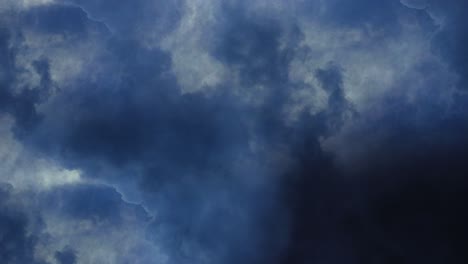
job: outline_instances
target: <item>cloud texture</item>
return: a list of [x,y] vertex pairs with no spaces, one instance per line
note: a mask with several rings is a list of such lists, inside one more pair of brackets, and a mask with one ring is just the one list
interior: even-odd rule
[[101,0],[7,1],[0,3],[0,219],[0,262],[53,264],[106,263],[228,264],[233,263],[466,263],[467,257],[464,247],[468,233],[464,208],[467,198],[468,100],[466,27],[464,1],[414,0],[334,0],[174,1],[152,0]]

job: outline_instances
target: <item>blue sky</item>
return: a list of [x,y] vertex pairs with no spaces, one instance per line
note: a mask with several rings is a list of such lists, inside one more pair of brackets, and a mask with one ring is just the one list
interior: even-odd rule
[[143,264],[320,263],[337,264],[370,263],[466,263],[466,224],[468,136],[468,25],[465,18],[468,4],[460,0],[250,0],[0,0],[0,264],[110,264],[139,263]]

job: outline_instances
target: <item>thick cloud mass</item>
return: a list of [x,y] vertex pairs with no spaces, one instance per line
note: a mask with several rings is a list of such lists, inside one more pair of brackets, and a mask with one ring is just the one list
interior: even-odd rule
[[195,0],[191,1],[140,0],[136,1],[41,0],[7,1],[0,3],[0,246],[0,263],[27,263],[56,264],[121,263],[214,264],[245,263],[466,263],[467,216],[463,211],[467,200],[468,99],[467,28],[463,13],[467,6],[463,1],[416,0],[246,1]]
[[11,187],[10,185],[2,185],[0,191],[1,202],[0,205],[0,245],[2,245],[0,249],[0,260],[4,263],[42,263],[40,262],[36,262],[34,258],[34,248],[36,244],[36,238],[33,234],[28,234],[27,226],[28,222],[27,216],[23,208],[18,205],[14,205],[12,200]]

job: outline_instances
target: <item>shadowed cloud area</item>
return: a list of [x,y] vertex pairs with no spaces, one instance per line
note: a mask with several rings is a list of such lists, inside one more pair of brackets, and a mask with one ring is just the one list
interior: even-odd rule
[[44,263],[34,261],[34,250],[36,243],[36,236],[28,234],[27,226],[28,224],[27,214],[22,210],[28,210],[17,205],[10,204],[12,198],[11,195],[11,185],[2,185],[0,191],[0,196],[2,200],[0,204],[0,225],[1,243],[0,256],[1,260],[7,263]]
[[468,7],[464,1],[415,0],[247,1],[82,0],[8,1],[0,3],[0,198],[0,264],[38,263],[45,264],[142,263],[193,264],[276,263],[281,264],[334,263],[466,263],[466,223],[468,139],[467,26],[462,12]]
[[76,257],[75,253],[72,249],[68,248],[64,248],[64,250],[62,251],[58,251],[55,253],[55,257],[59,264],[72,264],[76,263]]

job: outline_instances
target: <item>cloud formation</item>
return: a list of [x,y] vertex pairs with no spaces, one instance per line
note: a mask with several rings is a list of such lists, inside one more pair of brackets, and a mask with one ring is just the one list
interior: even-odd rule
[[10,2],[0,5],[0,179],[2,184],[0,207],[0,263],[204,263],[463,263],[467,256],[462,247],[466,231],[463,211],[466,168],[467,120],[465,24],[462,12],[464,1],[369,0],[251,1],[116,1],[59,0]]

